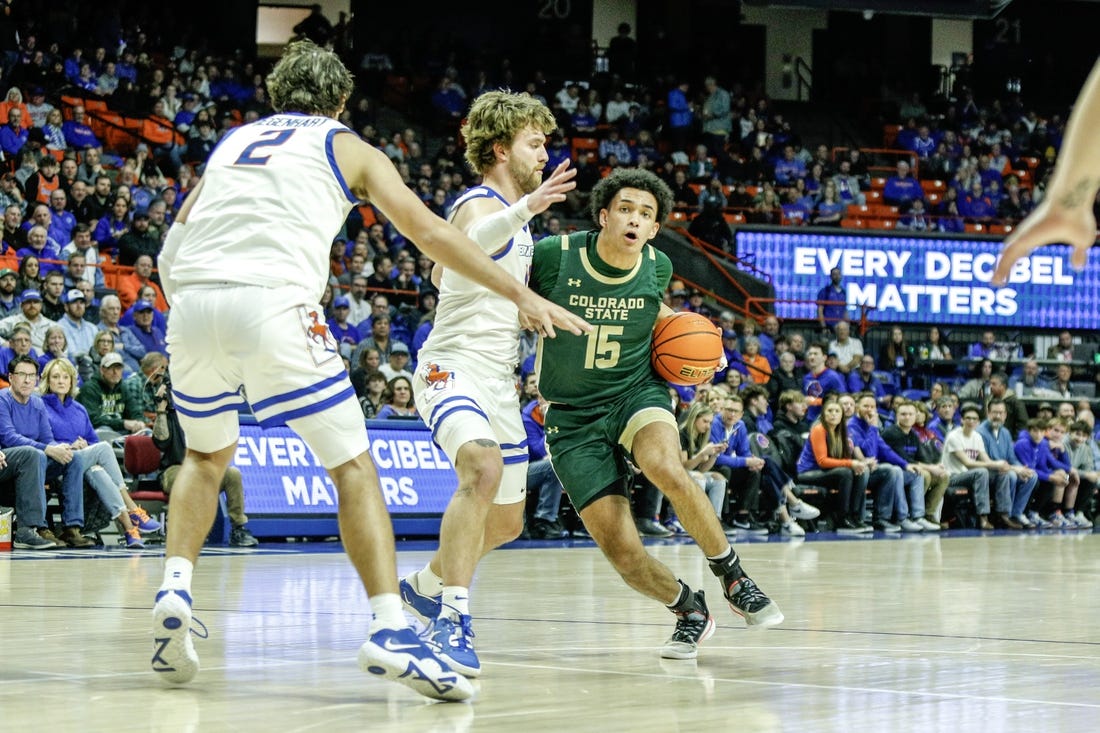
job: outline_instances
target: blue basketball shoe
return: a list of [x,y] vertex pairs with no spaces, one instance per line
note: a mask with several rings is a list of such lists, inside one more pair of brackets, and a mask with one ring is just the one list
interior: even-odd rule
[[407,686],[426,697],[444,701],[462,701],[473,697],[474,689],[470,682],[453,670],[422,641],[410,627],[397,630],[383,628],[371,635],[358,651],[358,664],[363,671]]
[[459,615],[457,620],[446,616],[440,616],[433,620],[425,632],[426,643],[445,661],[454,669],[467,677],[474,678],[480,675],[480,662],[472,644],[473,634],[470,615]]
[[429,596],[421,593],[416,584],[416,575],[413,574],[399,580],[399,590],[404,607],[415,616],[427,627],[439,615],[441,606],[441,596]]

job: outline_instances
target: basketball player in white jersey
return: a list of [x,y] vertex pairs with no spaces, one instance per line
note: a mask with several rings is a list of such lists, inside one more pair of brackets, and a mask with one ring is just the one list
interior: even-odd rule
[[328,254],[332,240],[352,207],[367,198],[434,259],[514,301],[523,315],[551,334],[555,325],[581,332],[587,325],[539,299],[500,268],[457,229],[433,216],[401,181],[389,159],[336,121],[353,89],[351,75],[335,55],[307,42],[292,44],[266,80],[275,114],[240,128],[225,137],[211,155],[201,181],[182,208],[160,258],[160,272],[173,312],[167,339],[173,370],[173,398],[189,447],[173,490],[164,579],[155,604],[153,670],[169,683],[191,681],[200,665],[190,638],[192,569],[216,513],[218,485],[238,445],[237,407],[246,399],[262,425],[287,424],[302,436],[326,468],[338,491],[340,536],[369,597],[373,618],[358,659],[364,672],[403,683],[431,698],[460,701],[473,695],[472,686],[431,652],[407,625],[399,596],[392,528],[371,457],[362,414],[319,303],[328,272]]
[[[439,549],[428,565],[401,581],[401,593],[407,607],[428,625],[428,643],[454,669],[472,678],[480,674],[480,663],[472,644],[469,588],[477,563],[487,552],[516,538],[523,529],[528,453],[515,379],[519,342],[519,318],[514,304],[457,273],[437,266],[431,276],[441,290],[433,330],[418,355],[419,367],[413,381],[416,402],[439,444],[455,466],[459,483],[442,520]],[[548,159],[544,143],[557,124],[548,107],[528,94],[494,91],[480,95],[473,103],[462,130],[467,146],[466,158],[484,182],[460,195],[451,209],[450,220],[468,235],[516,281],[526,283],[534,244],[527,225],[529,219],[565,197],[576,186],[566,160],[543,182],[543,170]]]
[[1086,266],[1089,250],[1097,241],[1097,223],[1094,206],[1100,186],[1100,103],[1100,61],[1098,59],[1085,82],[1073,107],[1057,162],[1040,204],[1007,238],[993,277],[994,285],[1004,285],[1017,261],[1040,246],[1051,243],[1066,243],[1074,248],[1071,263],[1079,271]]

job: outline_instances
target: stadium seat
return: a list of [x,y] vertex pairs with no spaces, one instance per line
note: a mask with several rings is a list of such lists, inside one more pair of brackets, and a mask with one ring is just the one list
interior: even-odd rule
[[968,222],[964,224],[964,228],[965,232],[970,233],[985,233],[987,229],[986,225],[981,223],[972,223]]
[[920,182],[923,190],[926,194],[930,192],[941,192],[947,189],[945,181],[937,179],[932,180],[924,180]]
[[573,157],[576,158],[581,151],[586,152],[597,153],[599,145],[598,139],[594,137],[574,137],[571,142]]
[[728,224],[734,225],[746,223],[746,218],[744,214],[739,212],[731,212],[727,211],[723,213],[723,217]]
[[169,502],[168,496],[162,489],[159,480],[161,454],[150,435],[127,435],[123,447],[124,466],[126,471],[132,478],[130,493],[131,498],[151,515],[156,516],[164,512]]
[[882,200],[882,193],[881,189],[873,189],[866,192],[865,197],[868,202],[878,202]]
[[841,218],[840,224],[842,228],[850,228],[861,229],[866,227],[865,221],[861,218],[846,218]]
[[870,183],[872,190],[877,190],[881,191],[885,187],[887,179],[886,177],[878,176],[871,178]]

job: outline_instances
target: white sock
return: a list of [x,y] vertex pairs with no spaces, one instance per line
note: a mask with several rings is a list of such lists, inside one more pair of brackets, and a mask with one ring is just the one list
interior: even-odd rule
[[445,586],[442,590],[442,600],[443,608],[441,611],[441,615],[445,613],[450,616],[469,615],[469,591],[467,587],[451,586]]
[[402,610],[402,602],[399,594],[389,593],[375,595],[369,599],[372,611],[373,620],[370,625],[370,633],[372,634],[381,629],[401,629],[408,626],[408,622]]
[[430,597],[437,597],[443,592],[443,582],[441,577],[433,572],[429,563],[424,568],[413,574],[415,581],[415,587],[421,594]]
[[177,556],[172,556],[165,559],[164,578],[160,590],[182,590],[190,594],[193,569],[193,564],[185,558]]

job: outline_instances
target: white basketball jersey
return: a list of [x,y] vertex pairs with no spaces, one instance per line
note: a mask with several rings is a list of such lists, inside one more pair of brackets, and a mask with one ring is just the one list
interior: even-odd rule
[[165,253],[170,258],[172,279],[180,286],[226,282],[272,287],[295,285],[303,287],[319,301],[329,274],[329,255],[332,243],[352,207],[358,203],[335,164],[332,139],[339,133],[352,131],[332,118],[289,113],[271,116],[238,128],[222,139],[209,158],[203,177],[203,191],[189,214],[176,252]]
[[[519,330],[518,309],[515,303],[446,268],[443,273],[433,329],[418,356],[420,363],[447,355],[477,365],[500,365],[494,372],[512,372],[518,360],[518,338]],[[526,224],[498,253],[486,251],[504,270],[525,285],[528,279],[533,250],[533,240]],[[477,186],[466,191],[455,201],[450,214],[451,219],[464,203],[475,198],[496,198],[507,208],[508,203],[498,192],[485,186]],[[477,346],[471,349],[471,342]]]

